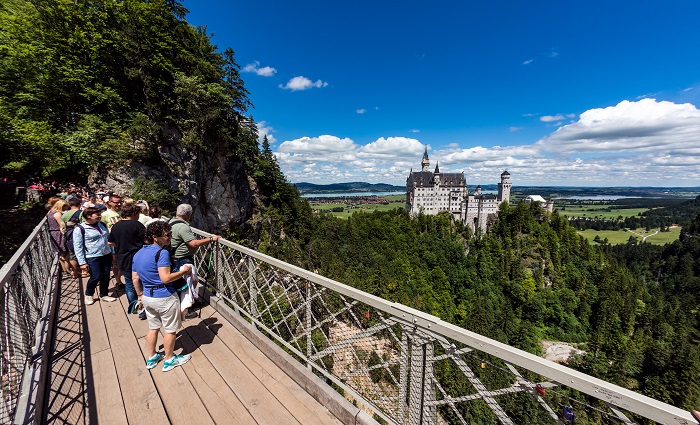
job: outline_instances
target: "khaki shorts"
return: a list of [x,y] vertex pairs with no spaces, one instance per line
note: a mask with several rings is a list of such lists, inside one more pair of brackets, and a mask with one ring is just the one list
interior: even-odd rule
[[149,329],[154,330],[159,330],[162,326],[166,333],[176,333],[181,327],[181,318],[179,298],[176,293],[164,298],[154,298],[143,295],[142,301],[148,321]]

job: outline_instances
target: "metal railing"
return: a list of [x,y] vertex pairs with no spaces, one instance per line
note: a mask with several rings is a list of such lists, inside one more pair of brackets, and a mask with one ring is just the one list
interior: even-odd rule
[[57,286],[59,275],[58,256],[52,249],[47,221],[45,217],[9,261],[0,270],[0,301],[2,305],[0,316],[0,348],[2,355],[0,366],[2,373],[2,404],[0,404],[0,423],[31,423],[42,416],[45,377],[50,347],[50,336],[53,331],[52,319],[55,310],[57,299]]
[[[319,376],[326,378],[376,416],[392,424],[483,423],[557,423],[580,422],[633,423],[634,415],[665,424],[696,424],[689,412],[601,380],[461,328],[419,311],[369,294],[223,239],[218,242],[201,247],[195,259],[199,275],[216,294]],[[193,229],[198,238],[210,237],[208,233]]]

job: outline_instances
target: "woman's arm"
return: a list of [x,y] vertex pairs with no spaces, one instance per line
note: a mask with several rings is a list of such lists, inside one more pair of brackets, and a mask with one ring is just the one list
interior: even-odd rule
[[171,267],[169,266],[163,267],[159,267],[158,270],[159,276],[161,281],[165,284],[172,282],[182,277],[191,272],[190,265],[185,263],[180,271],[173,273],[171,271]]

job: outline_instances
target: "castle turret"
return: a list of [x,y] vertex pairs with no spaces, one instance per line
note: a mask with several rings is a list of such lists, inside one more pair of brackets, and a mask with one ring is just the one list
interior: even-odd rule
[[436,163],[436,165],[434,173],[434,182],[435,186],[439,186],[440,184],[440,178],[439,163]]
[[510,181],[510,175],[508,171],[504,171],[501,175],[501,181],[498,185],[498,199],[499,203],[505,201],[509,201],[510,196],[510,192],[512,185]]
[[429,171],[429,160],[427,151],[427,147],[426,146],[425,150],[421,163],[422,167],[422,171],[427,172]]

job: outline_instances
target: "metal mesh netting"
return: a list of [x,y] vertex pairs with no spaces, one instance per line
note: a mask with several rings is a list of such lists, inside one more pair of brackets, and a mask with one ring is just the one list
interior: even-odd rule
[[521,368],[517,368],[498,358],[418,326],[404,315],[389,313],[392,303],[381,300],[383,308],[374,307],[357,291],[342,291],[332,284],[323,285],[310,280],[310,272],[236,248],[227,244],[209,244],[197,254],[198,272],[217,293],[300,361],[334,382],[368,411],[391,423],[403,424],[532,423],[632,423],[619,411],[594,398],[585,395]]
[[55,255],[51,248],[48,227],[44,219],[37,232],[26,241],[20,249],[24,253],[18,258],[14,257],[2,267],[2,314],[0,314],[0,348],[2,355],[0,366],[2,373],[2,405],[0,405],[0,423],[12,423],[20,392],[22,376],[26,365],[31,356],[35,338],[34,332],[40,316]]

